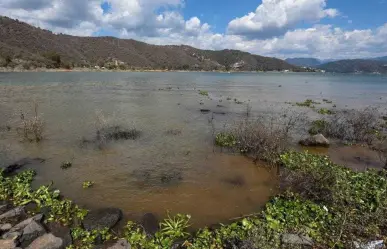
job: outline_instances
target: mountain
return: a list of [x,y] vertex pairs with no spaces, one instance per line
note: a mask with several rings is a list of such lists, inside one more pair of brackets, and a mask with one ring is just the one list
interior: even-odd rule
[[297,66],[306,67],[316,67],[322,63],[319,59],[313,58],[286,58],[288,59],[284,60],[290,64]]
[[365,73],[387,73],[387,62],[373,60],[361,59],[355,59],[353,60],[341,60],[328,63],[318,66],[319,69],[326,70],[327,72],[348,73],[356,73],[360,72]]
[[235,50],[224,50],[220,51],[202,50],[187,46],[164,46],[152,45],[130,39],[120,39],[112,37],[80,37],[61,34],[55,34],[47,30],[41,29],[19,21],[0,16],[0,66],[16,67],[28,69],[40,67],[54,68],[63,67],[67,68],[76,67],[93,67],[98,66],[113,69],[118,67],[122,69],[152,69],[191,70],[243,70],[248,71],[265,70],[291,70],[296,71],[303,70],[280,59],[261,56]]
[[382,61],[387,62],[387,56],[382,57],[375,58],[372,60]]

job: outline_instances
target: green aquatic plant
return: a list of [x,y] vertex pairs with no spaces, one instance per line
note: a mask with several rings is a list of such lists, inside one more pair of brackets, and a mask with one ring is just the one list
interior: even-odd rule
[[67,169],[71,167],[72,167],[72,163],[68,161],[64,162],[61,164],[61,169]]
[[335,112],[326,108],[322,108],[317,111],[319,114],[326,115],[331,115],[335,114]]
[[209,96],[209,95],[208,91],[200,90],[199,89],[199,94],[203,96]]
[[94,183],[93,181],[84,181],[82,184],[83,188],[86,189],[91,187],[95,184]]
[[321,104],[321,103],[313,101],[312,99],[307,99],[303,102],[296,102],[296,106],[305,107],[314,108],[315,106],[313,105],[317,104]]
[[323,102],[330,104],[334,102],[332,101],[327,99],[323,99]]
[[215,138],[215,143],[217,146],[224,147],[228,147],[230,148],[235,146],[237,142],[235,138],[232,134],[224,132],[220,132],[222,133],[218,133]]
[[66,248],[69,249],[90,249],[95,248],[95,243],[97,239],[98,239],[102,240],[99,242],[102,242],[110,240],[114,238],[114,237],[109,228],[100,229],[96,229],[89,231],[84,229],[80,227],[76,227],[76,228],[71,229],[71,235],[74,241],[74,244]]

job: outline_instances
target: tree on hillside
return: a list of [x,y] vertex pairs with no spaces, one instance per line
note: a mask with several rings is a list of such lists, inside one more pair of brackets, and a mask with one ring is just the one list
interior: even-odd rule
[[5,58],[5,66],[8,66],[12,61],[12,60],[11,56],[7,55]]
[[48,52],[50,53],[46,53],[44,56],[49,59],[53,62],[55,68],[59,68],[61,65],[61,57],[58,53],[54,52]]

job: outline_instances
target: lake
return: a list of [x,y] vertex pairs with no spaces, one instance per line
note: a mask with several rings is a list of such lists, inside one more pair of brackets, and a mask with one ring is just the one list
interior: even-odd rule
[[[40,157],[46,159],[45,163],[34,168],[38,172],[35,184],[47,184],[51,182],[68,198],[89,209],[104,207],[117,207],[122,209],[127,218],[139,220],[143,214],[151,212],[162,218],[169,212],[191,214],[194,227],[214,224],[247,214],[258,212],[271,196],[275,194],[278,181],[275,172],[257,166],[250,160],[242,156],[223,153],[213,146],[213,133],[245,115],[247,103],[252,107],[252,112],[256,113],[293,107],[285,102],[301,102],[308,98],[315,100],[330,99],[340,108],[360,108],[371,105],[381,108],[387,107],[387,77],[378,75],[345,75],[294,73],[200,73],[74,72],[42,73],[0,73],[0,165],[6,165],[25,157]],[[101,117],[108,124],[141,130],[141,137],[135,140],[111,142],[102,149],[83,145],[82,140],[94,138]],[[38,103],[38,109],[45,123],[45,139],[39,144],[22,142],[15,129],[20,123],[20,112],[32,114],[34,102]],[[74,165],[65,171],[59,167],[64,161],[70,161]],[[83,181],[92,181],[96,184],[90,189],[82,189]],[[200,95],[198,90],[207,91],[209,96]],[[209,109],[210,113],[202,113],[200,109]],[[12,131],[7,131],[6,126],[10,126]]]

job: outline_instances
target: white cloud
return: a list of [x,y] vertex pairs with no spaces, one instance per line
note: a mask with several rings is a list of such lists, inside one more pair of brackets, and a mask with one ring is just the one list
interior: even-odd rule
[[335,17],[340,13],[335,9],[326,9],[326,0],[262,0],[262,4],[257,7],[256,11],[244,16],[231,21],[228,26],[228,32],[232,34],[264,39],[284,34],[289,29],[301,22],[315,22],[325,17]]
[[[330,25],[319,25],[318,21],[325,17],[333,17],[338,15],[338,10],[326,8],[326,0],[264,0],[255,12],[243,17],[232,20],[229,25],[227,33],[216,33],[211,30],[211,25],[202,22],[198,17],[183,18],[180,10],[184,7],[184,0],[48,0],[0,0],[0,15],[10,16],[56,32],[87,36],[103,30],[116,34],[123,38],[131,38],[155,44],[185,44],[204,49],[238,49],[262,55],[284,58],[288,57],[311,56],[323,59],[330,58],[351,58],[368,57],[385,55],[387,48],[387,24],[374,29],[354,30],[346,30]],[[311,27],[293,29],[300,22],[311,22]],[[105,14],[101,6],[104,2],[109,4],[109,11]]]

